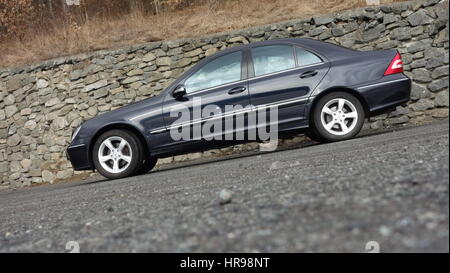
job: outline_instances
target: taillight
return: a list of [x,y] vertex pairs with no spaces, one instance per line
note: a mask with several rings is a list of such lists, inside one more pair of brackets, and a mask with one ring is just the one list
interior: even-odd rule
[[403,63],[400,54],[397,52],[396,56],[394,58],[391,62],[384,74],[385,75],[389,75],[403,72]]

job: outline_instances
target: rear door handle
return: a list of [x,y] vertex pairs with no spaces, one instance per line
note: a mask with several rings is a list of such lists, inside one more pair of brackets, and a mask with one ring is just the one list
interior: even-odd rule
[[240,93],[246,90],[246,88],[244,87],[237,87],[230,89],[228,92],[228,94],[231,94],[229,95],[233,94]]
[[318,74],[318,72],[316,71],[309,71],[302,73],[300,76],[300,78],[305,78],[312,77]]

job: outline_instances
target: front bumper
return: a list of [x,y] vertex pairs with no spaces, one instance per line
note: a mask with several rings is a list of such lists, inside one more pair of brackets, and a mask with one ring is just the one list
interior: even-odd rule
[[89,159],[89,152],[86,144],[82,144],[74,145],[71,144],[67,149],[66,152],[66,156],[69,161],[70,161],[72,165],[74,170],[91,170],[94,168],[93,167]]

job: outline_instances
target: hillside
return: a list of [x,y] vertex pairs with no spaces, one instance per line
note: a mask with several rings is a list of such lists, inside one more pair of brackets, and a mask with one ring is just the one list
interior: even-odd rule
[[[206,34],[243,28],[307,16],[316,15],[366,6],[366,0],[337,0],[319,1],[297,0],[171,0],[160,1],[156,0],[99,1],[81,0],[81,5],[72,7],[62,6],[61,1],[41,0],[37,1],[29,0],[12,1],[0,0],[0,67],[15,66],[47,59],[107,48],[114,48],[138,43],[186,37],[193,37]],[[381,0],[382,4],[401,1],[402,0]],[[35,7],[35,2],[42,3]]]

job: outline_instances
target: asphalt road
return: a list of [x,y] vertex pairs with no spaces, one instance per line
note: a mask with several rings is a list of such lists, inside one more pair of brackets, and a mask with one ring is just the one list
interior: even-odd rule
[[[305,146],[277,152],[261,154],[248,154],[208,163],[200,162],[158,170],[142,176],[113,181],[99,180],[57,184],[0,193],[0,252],[66,252],[65,248],[67,241],[77,241],[81,252],[311,252],[364,252],[367,241],[377,241],[382,252],[422,252],[449,251],[449,131],[448,120],[430,125],[370,135],[339,143]],[[219,205],[219,193],[223,188],[233,191],[231,204]]]

